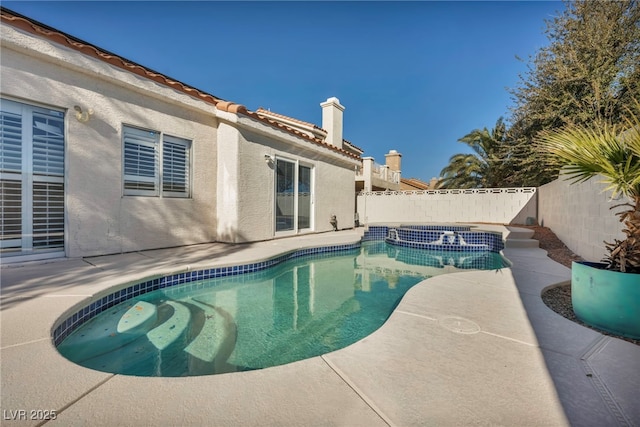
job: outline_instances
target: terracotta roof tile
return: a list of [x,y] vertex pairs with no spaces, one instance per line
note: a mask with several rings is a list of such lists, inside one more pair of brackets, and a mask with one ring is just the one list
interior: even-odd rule
[[364,152],[365,151],[361,148],[357,146],[349,141],[345,139],[343,139],[343,142],[346,143],[356,149],[362,152]]
[[[309,136],[305,133],[292,128],[281,122],[269,118],[269,115],[291,121],[313,129],[320,130],[326,133],[326,130],[311,123],[307,122],[267,110],[262,107],[259,107],[254,114],[255,114],[260,118],[267,121],[272,124],[287,129],[300,136],[314,141],[335,151],[337,151],[343,154],[356,159],[360,159],[360,156],[354,154],[348,151],[327,143],[321,139]],[[349,143],[351,145],[355,147],[354,145]]]
[[262,114],[267,113],[267,115],[270,115],[278,117],[289,120],[293,122],[298,123],[302,125],[308,126],[314,129],[322,130],[326,132],[327,131],[323,129],[312,123],[307,122],[284,115],[267,110],[262,107],[259,107],[256,111],[257,114]]
[[234,103],[229,101],[221,101],[216,104],[216,108],[222,111],[224,111],[234,113],[241,113],[245,114],[248,112],[247,108],[243,105]]
[[421,189],[429,189],[430,185],[430,184],[416,178],[402,178],[401,176],[401,182],[408,185]]
[[279,128],[285,130],[298,136],[313,142],[317,144],[325,147],[331,150],[351,158],[360,160],[361,157],[345,150],[328,143],[318,138],[311,137],[307,134],[296,129],[290,127],[276,120],[270,119],[263,115],[258,114],[257,112],[248,111],[244,114],[246,115]]

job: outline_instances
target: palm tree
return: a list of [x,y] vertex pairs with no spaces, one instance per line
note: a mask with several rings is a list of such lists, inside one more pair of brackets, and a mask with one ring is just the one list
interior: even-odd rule
[[640,272],[640,121],[636,114],[631,113],[629,118],[623,127],[608,125],[598,127],[570,126],[557,130],[541,132],[536,146],[565,165],[564,172],[572,182],[583,182],[599,174],[608,189],[612,191],[614,196],[621,194],[628,198],[630,202],[613,206],[612,209],[624,206],[629,209],[616,214],[624,224],[623,232],[627,238],[622,241],[617,239],[612,243],[605,243],[609,256],[603,260],[608,263],[608,269],[624,272]]
[[508,176],[509,164],[509,158],[506,154],[505,145],[507,138],[507,130],[502,118],[499,118],[493,130],[483,129],[476,129],[458,140],[466,144],[473,150],[475,154],[456,154],[451,157],[448,165],[440,171],[443,178],[441,188],[486,188],[502,186]]

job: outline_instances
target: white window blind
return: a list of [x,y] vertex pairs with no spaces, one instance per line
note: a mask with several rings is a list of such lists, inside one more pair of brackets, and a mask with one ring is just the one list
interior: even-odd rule
[[1,224],[0,229],[0,248],[3,250],[20,250],[22,243],[22,181],[1,179],[0,182],[0,220]]
[[[22,119],[21,115],[8,111],[3,110],[0,114],[0,172],[6,173],[11,172],[21,173],[22,167]],[[5,108],[6,100],[3,105]]]
[[164,136],[163,141],[163,175],[162,184],[163,195],[171,197],[189,197],[189,187],[190,141],[172,136]]
[[34,249],[40,248],[63,247],[64,241],[64,187],[63,183],[48,182],[34,182],[33,189],[33,245]]
[[0,235],[0,250],[5,251],[20,251],[22,244],[22,153],[22,117],[19,110],[13,104],[3,100],[0,115]]
[[140,129],[124,125],[123,129],[124,147],[124,195],[160,196],[169,197],[190,197],[190,158],[191,140],[161,134],[160,132]]
[[123,131],[124,135],[124,195],[147,195],[154,196],[158,195],[158,151],[159,133],[125,126]]
[[57,176],[62,177],[64,173],[64,146],[63,123],[60,118],[49,116],[34,110],[33,117],[33,170],[34,174],[45,176]]
[[33,179],[32,196],[32,249],[59,248],[64,247],[64,123],[60,112],[34,110],[32,118],[32,160]]

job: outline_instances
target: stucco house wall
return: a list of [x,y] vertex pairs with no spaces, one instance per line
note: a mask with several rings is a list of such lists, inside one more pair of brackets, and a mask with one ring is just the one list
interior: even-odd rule
[[[72,257],[132,251],[149,248],[173,246],[212,241],[216,239],[215,191],[210,191],[216,176],[216,122],[213,107],[150,81],[62,47],[49,41],[30,36],[3,24],[2,29],[2,76],[0,90],[4,98],[30,104],[49,106],[65,110],[66,145],[65,160],[66,255]],[[192,141],[192,198],[174,198],[123,196],[122,149],[122,128],[124,124],[162,132]],[[93,109],[94,114],[88,122],[82,123],[75,119],[74,105]]]
[[[297,232],[321,232],[331,230],[330,216],[337,215],[339,228],[353,228],[355,206],[353,192],[355,167],[360,164],[359,156],[258,115],[237,104],[224,101],[95,47],[3,9],[1,32],[2,61],[1,65],[0,94],[3,99],[40,107],[52,108],[64,112],[65,150],[64,183],[65,242],[64,255],[71,257],[89,256],[217,241],[237,243],[272,239],[296,232],[275,232],[275,173],[273,164],[269,165],[264,156],[297,161],[313,168],[312,228]],[[123,130],[126,125],[191,141],[190,194],[188,198],[124,195],[123,172],[124,156]],[[94,111],[88,121],[77,121],[74,108]]]
[[219,162],[218,177],[218,240],[235,243],[269,239],[289,234],[275,232],[274,214],[275,204],[275,163],[265,161],[265,156],[297,161],[312,168],[313,182],[312,229],[307,232],[322,232],[334,229],[329,222],[331,215],[336,215],[339,228],[354,228],[355,200],[353,196],[353,182],[354,170],[359,161],[290,134],[264,126],[249,118],[235,116],[219,112],[220,117],[218,155]]

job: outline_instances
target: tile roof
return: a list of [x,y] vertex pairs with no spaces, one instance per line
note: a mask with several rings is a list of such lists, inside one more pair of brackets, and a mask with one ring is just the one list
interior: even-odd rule
[[260,106],[256,111],[257,114],[262,115],[269,115],[277,117],[291,121],[308,127],[326,132],[327,131],[312,123],[307,122],[284,115],[267,110]]
[[419,189],[430,189],[430,184],[416,178],[401,178],[401,183],[418,188]]
[[[326,130],[312,123],[303,121],[292,117],[277,113],[273,112],[274,111],[264,109],[263,107],[259,107],[255,112],[259,115],[272,116],[278,118],[286,120],[299,124],[303,127],[308,127],[310,131],[317,130],[326,133],[328,132]],[[343,138],[343,142],[361,153],[365,151],[364,150],[347,140]]]
[[361,151],[359,152],[363,152],[365,151],[361,148],[357,146],[349,141],[345,139],[343,139],[343,142],[349,145],[355,149]]
[[287,132],[311,141],[348,157],[359,159],[360,157],[342,149],[326,143],[320,139],[311,137],[299,131],[274,120],[269,119],[249,110],[243,105],[224,100],[204,91],[198,89],[120,56],[27,17],[0,6],[0,17],[2,23],[19,29],[36,36],[42,37],[81,53],[132,73],[151,80],[168,87],[215,106],[217,110],[248,116],[254,119]]

